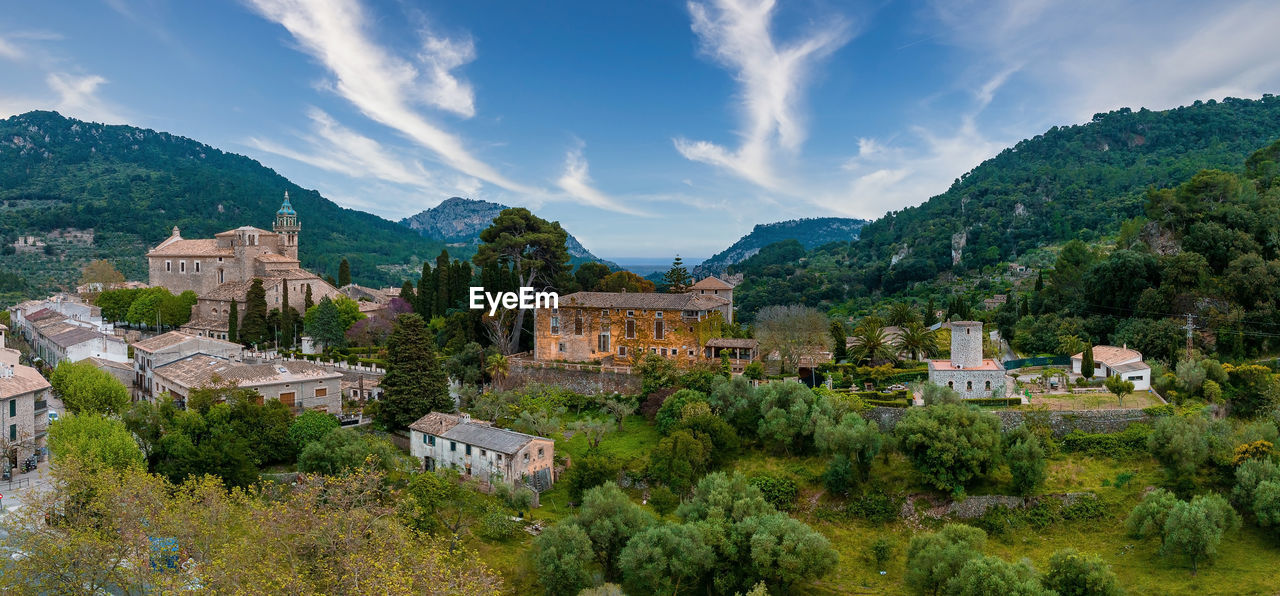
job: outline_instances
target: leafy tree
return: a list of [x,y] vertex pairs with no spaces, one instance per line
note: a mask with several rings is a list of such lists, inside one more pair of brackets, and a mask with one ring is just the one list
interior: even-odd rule
[[959,392],[950,387],[924,381],[916,384],[913,392],[918,391],[921,395],[922,400],[925,406],[946,404],[957,405],[963,403],[962,398]]
[[654,450],[650,453],[649,474],[654,478],[669,487],[678,494],[686,493],[698,477],[705,473],[710,460],[713,447],[711,440],[706,435],[685,430],[679,430],[662,439]]
[[799,452],[812,446],[814,436],[820,421],[833,417],[833,409],[826,397],[811,390],[800,383],[775,382],[762,386],[756,393],[760,415],[757,430],[758,436],[763,443],[779,451],[786,453]]
[[1215,493],[1195,497],[1189,502],[1179,502],[1171,509],[1165,522],[1164,533],[1164,543],[1167,548],[1187,555],[1191,562],[1193,575],[1197,574],[1199,562],[1213,559],[1224,535],[1239,528],[1241,522],[1240,518],[1223,497]]
[[706,396],[700,392],[692,389],[682,389],[667,397],[657,412],[655,418],[655,425],[660,434],[667,435],[676,429],[677,424],[681,421],[686,406],[695,402],[706,402]]
[[601,408],[615,418],[617,423],[617,430],[622,430],[624,420],[628,416],[632,414],[636,411],[636,404],[628,398],[620,395],[608,398],[601,404]]
[[[210,474],[217,476],[228,486],[246,487],[258,479],[255,438],[244,435],[242,427],[236,424],[229,405],[220,402],[203,410],[192,407],[184,411],[173,411],[171,418],[165,421],[163,434],[153,447],[149,458],[152,471],[166,477],[171,482],[181,483],[189,477]],[[197,403],[197,396],[193,395],[188,405]]]
[[307,443],[301,450],[298,456],[297,468],[300,472],[330,475],[338,475],[365,466],[367,461],[375,462],[375,467],[390,472],[405,468],[404,456],[389,441],[349,428],[337,428],[330,431],[317,440]]
[[[448,468],[413,475],[406,490],[408,498],[406,515],[411,526],[420,531],[446,534],[450,539],[451,547],[456,549],[461,541],[463,531],[477,521],[486,511],[487,503],[481,498],[474,485],[463,480],[457,470]],[[351,429],[336,429],[329,434],[347,431]]]
[[1199,467],[1209,461],[1212,453],[1213,424],[1203,416],[1177,417],[1162,417],[1157,420],[1148,439],[1148,446],[1155,458],[1164,466],[1169,480],[1184,488],[1190,486]]
[[117,270],[111,262],[104,259],[97,259],[90,262],[83,266],[81,270],[80,285],[93,284],[101,284],[103,290],[108,289],[111,284],[120,283],[125,281],[125,276]]
[[300,452],[309,444],[322,438],[332,430],[338,428],[340,424],[337,418],[331,414],[313,410],[306,410],[294,418],[287,431],[287,435],[296,450]]
[[580,525],[572,523],[561,522],[543,531],[534,541],[533,558],[539,581],[548,596],[556,596],[564,594],[577,594],[581,590],[589,586],[591,581],[591,564],[593,559],[592,542]]
[[[568,273],[569,256],[566,247],[567,234],[557,222],[549,222],[534,215],[525,208],[509,208],[502,211],[480,235],[481,243],[472,261],[480,268],[492,264],[510,267],[517,277],[520,286],[542,288],[553,286],[558,278]],[[508,349],[501,351],[506,354],[519,352],[526,311],[522,309],[516,313]]]
[[1165,541],[1164,527],[1169,513],[1178,502],[1177,497],[1172,493],[1164,489],[1157,488],[1144,496],[1142,501],[1132,510],[1125,523],[1126,529],[1129,535],[1136,538],[1144,539],[1154,536],[1159,536],[1163,548]]
[[634,372],[641,377],[641,393],[648,396],[660,389],[672,387],[676,384],[679,378],[679,371],[674,363],[669,359],[652,354],[646,354],[634,365]]
[[612,482],[608,482],[586,491],[582,504],[572,522],[581,527],[590,539],[598,560],[604,569],[606,578],[617,578],[619,558],[623,549],[632,538],[655,523],[653,517],[630,500],[628,496]]
[[947,584],[969,561],[981,558],[987,535],[980,529],[961,524],[947,524],[938,532],[915,535],[908,544],[905,582],[916,594],[938,594]]
[[695,585],[707,571],[714,559],[714,551],[704,541],[699,529],[691,525],[668,524],[653,526],[635,535],[626,545],[619,556],[619,565],[627,584],[635,593],[672,594],[680,593],[682,587]]
[[[843,457],[845,462],[855,464],[855,472],[859,481],[867,480],[872,462],[883,446],[884,438],[875,424],[869,423],[861,416],[855,413],[848,413],[843,416],[837,425],[827,418],[820,419],[814,432],[814,441],[817,448],[826,453],[832,453]],[[833,466],[837,459],[832,459]],[[833,468],[829,467],[828,472]]]
[[449,393],[447,379],[434,350],[434,343],[421,316],[414,314],[404,314],[398,318],[387,347],[388,358],[387,372],[381,383],[385,395],[375,415],[376,420],[385,427],[392,429],[402,429],[431,411],[454,411],[454,403]]
[[254,278],[247,292],[245,312],[240,324],[238,334],[241,343],[248,345],[265,343],[268,339],[267,319],[268,312],[263,281],[259,278]]
[[609,292],[652,293],[656,291],[656,285],[651,281],[643,278],[629,271],[622,270],[610,274],[601,279],[597,286],[598,291]]
[[73,363],[65,360],[58,364],[50,376],[50,382],[53,390],[61,399],[67,411],[73,414],[86,413],[117,414],[122,413],[130,400],[128,389],[111,374],[96,367],[88,359]]
[[668,287],[668,291],[674,293],[679,293],[687,291],[688,286],[692,284],[692,279],[687,269],[683,264],[681,257],[677,255],[674,259],[671,267],[663,276],[663,281]]
[[1123,406],[1123,397],[1128,394],[1133,392],[1134,388],[1134,382],[1124,380],[1118,375],[1112,375],[1104,381],[1105,387],[1112,393],[1117,396],[1119,405]]
[[583,263],[579,265],[574,273],[575,280],[582,291],[596,291],[601,281],[610,274],[609,267],[601,263],[592,261]]
[[1050,557],[1048,569],[1042,579],[1044,587],[1054,591],[1060,596],[1121,596],[1123,591],[1118,584],[1117,578],[1108,565],[1096,555],[1084,555],[1072,549],[1068,548],[1056,552]]
[[574,459],[573,464],[566,470],[562,479],[568,487],[569,500],[576,503],[581,501],[587,490],[617,479],[620,466],[612,457],[594,451],[590,451],[584,455]]
[[1273,492],[1276,487],[1280,487],[1280,467],[1270,458],[1247,459],[1235,468],[1236,483],[1232,492],[1232,499],[1238,507],[1248,510],[1252,510],[1257,517],[1260,525],[1267,526],[1280,523]]
[[936,405],[923,408],[911,408],[894,430],[901,449],[924,479],[938,489],[959,494],[969,484],[993,470],[1000,458],[1000,422],[994,415],[957,405]]
[[680,503],[680,499],[670,488],[660,485],[650,490],[649,503],[659,515],[666,515],[674,511]]
[[1082,356],[1081,371],[1081,375],[1088,379],[1092,379],[1094,375],[1095,364],[1093,350],[1093,346],[1091,343],[1086,346]]
[[86,412],[65,416],[53,422],[49,427],[48,446],[51,454],[60,461],[73,460],[90,471],[105,469],[123,470],[129,468],[143,469],[145,465],[144,456],[133,436],[121,421],[108,418],[97,412]]
[[1013,479],[1013,488],[1016,494],[1027,496],[1034,494],[1045,479],[1047,465],[1041,443],[1037,435],[1023,424],[1009,431],[1006,441],[1005,453]]
[[1055,593],[1041,586],[1032,569],[1024,563],[1010,563],[998,557],[990,556],[979,556],[966,561],[958,572],[945,583],[944,592],[950,596],[984,596],[992,594],[1000,594],[1022,596],[1054,596]]
[[341,288],[351,284],[351,276],[350,265],[347,259],[343,258],[340,263],[337,281],[337,287]]

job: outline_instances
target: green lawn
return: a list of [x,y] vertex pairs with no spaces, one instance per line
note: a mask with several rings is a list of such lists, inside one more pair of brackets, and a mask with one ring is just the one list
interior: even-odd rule
[[[1201,566],[1198,576],[1192,576],[1186,558],[1175,554],[1157,555],[1158,540],[1139,542],[1125,535],[1122,523],[1148,487],[1160,485],[1164,473],[1150,457],[1119,459],[1066,454],[1051,458],[1043,493],[1093,491],[1108,509],[1104,519],[1056,523],[1041,532],[1024,525],[989,538],[986,552],[1011,560],[1026,559],[1041,571],[1054,551],[1068,547],[1101,556],[1111,566],[1128,594],[1275,594],[1280,591],[1280,537],[1268,536],[1247,520],[1244,529],[1225,538],[1216,563]],[[882,525],[855,518],[826,521],[817,511],[842,507],[844,502],[824,493],[820,478],[827,460],[816,456],[796,457],[753,450],[745,451],[728,467],[750,476],[764,473],[793,479],[801,486],[794,515],[829,537],[841,557],[837,571],[795,592],[810,594],[903,594],[907,544],[916,532],[930,531],[945,523],[926,518],[918,529],[901,520]],[[467,544],[505,577],[509,594],[538,594],[540,590],[531,563],[532,537],[524,533],[507,543],[490,543],[474,538]],[[605,436],[600,449],[623,460],[647,456],[648,450],[661,437],[641,416],[627,418],[622,430]],[[872,470],[875,486],[894,496],[930,492],[919,480],[903,456],[895,454],[877,459]],[[543,495],[543,506],[531,512],[530,518],[552,522],[572,513],[564,484]],[[870,545],[883,536],[896,547],[882,576],[868,554]],[[987,481],[971,488],[969,494],[1010,494],[1008,470],[1002,470]],[[584,436],[557,440],[557,450],[574,458],[588,449]],[[1116,476],[1127,472],[1133,476],[1122,488],[1114,487]]]
[[[1125,396],[1122,406],[1114,394],[1105,391],[1077,394],[1035,394],[1029,399],[1031,407],[1046,407],[1052,410],[1086,410],[1132,408],[1143,408],[1163,404],[1158,398],[1146,391],[1139,391]],[[1025,409],[1029,406],[1020,406]]]

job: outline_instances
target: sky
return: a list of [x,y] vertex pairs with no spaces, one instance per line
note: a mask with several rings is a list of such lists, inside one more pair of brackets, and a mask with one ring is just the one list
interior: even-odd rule
[[601,258],[699,259],[719,252],[759,223],[818,216],[875,218],[940,194],[960,175],[1019,140],[1120,107],[1161,109],[1229,96],[1253,98],[1280,90],[1280,56],[1272,42],[1280,24],[1280,3],[1095,0],[869,1],[842,0],[446,1],[386,0],[64,0],[56,2],[6,1],[0,15],[0,117],[43,108],[86,120],[134,125],[183,135],[254,159],[338,203],[398,221],[455,195],[526,207],[561,224]]

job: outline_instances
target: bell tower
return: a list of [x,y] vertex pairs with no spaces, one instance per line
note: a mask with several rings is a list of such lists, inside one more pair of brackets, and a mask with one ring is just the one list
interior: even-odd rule
[[276,215],[273,231],[280,235],[279,244],[281,254],[294,259],[298,259],[298,237],[300,230],[296,212],[291,205],[287,190],[284,193],[284,200]]

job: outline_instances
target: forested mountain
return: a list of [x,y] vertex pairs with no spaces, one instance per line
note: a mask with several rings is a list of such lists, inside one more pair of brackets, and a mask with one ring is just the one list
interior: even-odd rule
[[[178,226],[187,238],[211,237],[215,233],[247,224],[269,229],[286,190],[299,214],[302,227],[300,254],[303,266],[320,273],[336,276],[341,259],[348,258],[355,281],[365,284],[399,284],[402,277],[389,266],[435,258],[444,243],[423,237],[398,224],[367,213],[338,206],[315,191],[304,189],[251,158],[219,150],[187,138],[131,126],[90,123],[64,117],[55,112],[35,111],[0,121],[0,235],[8,245],[19,235],[37,235],[64,228],[94,229],[97,256],[109,257],[133,279],[146,274],[142,255]],[[74,285],[75,277],[63,280],[42,280]]]
[[811,249],[832,242],[846,243],[858,239],[860,230],[868,221],[859,219],[827,217],[823,218],[808,218],[756,225],[751,232],[726,249],[703,262],[695,268],[694,274],[698,276],[720,274],[728,267],[751,257],[767,245],[786,240],[798,240],[805,249]]
[[818,247],[787,259],[774,255],[767,266],[759,262],[737,294],[745,308],[792,302],[830,305],[877,292],[893,293],[946,272],[962,273],[1016,258],[1034,248],[1078,238],[1088,241],[1118,230],[1122,222],[1142,215],[1147,189],[1177,186],[1204,168],[1241,173],[1246,156],[1280,136],[1280,99],[1268,94],[1259,100],[1226,99],[1161,111],[1123,109],[1096,116],[1087,124],[1055,128],[1001,152],[954,182],[948,190],[921,205],[894,212],[864,226],[856,242]]
[[[407,218],[402,219],[400,223],[416,231],[425,237],[447,243],[471,246],[479,245],[479,233],[489,226],[497,215],[508,206],[488,201],[451,197],[438,205]],[[566,246],[574,263],[593,261],[604,263],[614,269],[620,268],[617,264],[597,257],[584,247],[573,235],[569,233]]]

